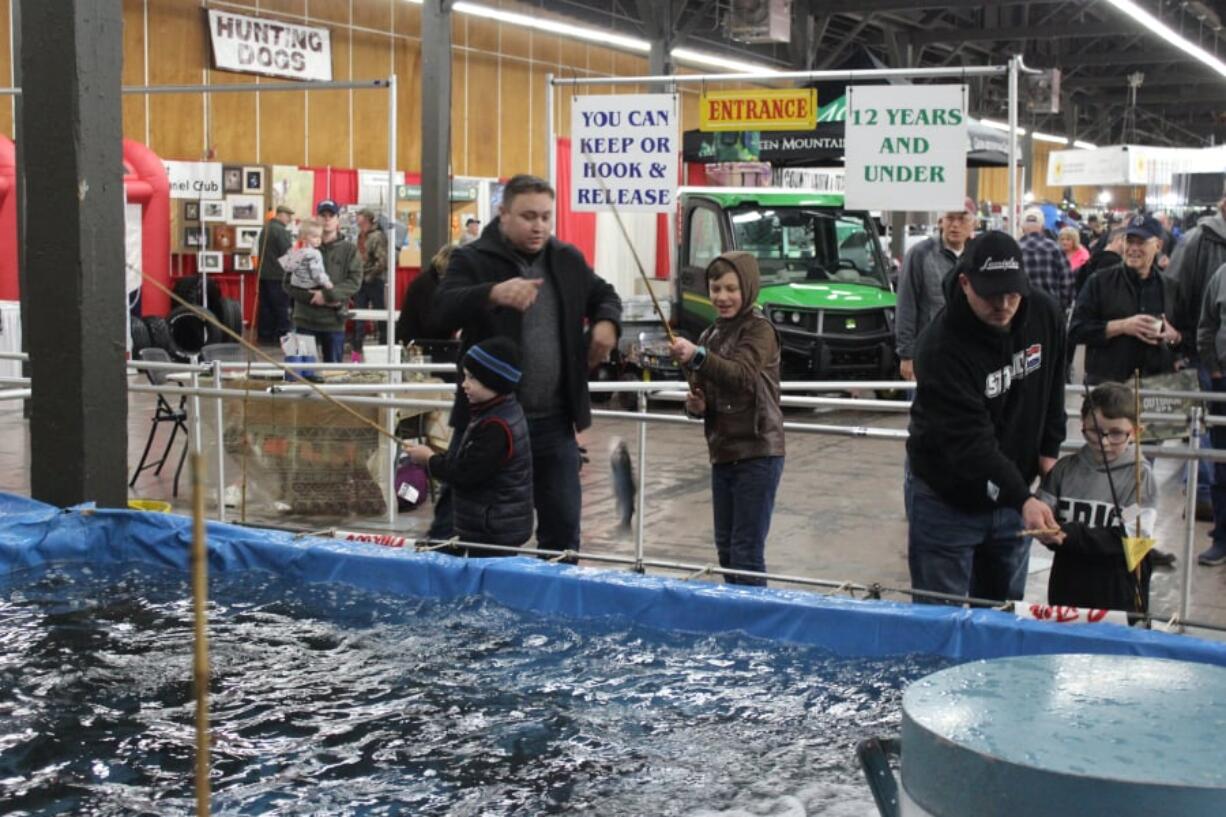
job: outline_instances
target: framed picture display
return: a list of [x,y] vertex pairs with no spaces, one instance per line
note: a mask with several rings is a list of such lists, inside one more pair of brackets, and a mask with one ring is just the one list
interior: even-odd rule
[[183,220],[192,222],[200,220],[200,201],[185,200],[183,204]]
[[258,248],[258,241],[262,228],[258,227],[243,227],[241,226],[236,228],[235,248],[241,251],[244,250],[255,252]]
[[235,239],[234,228],[224,224],[216,224],[211,226],[209,249],[223,252],[232,252],[235,247]]
[[187,226],[183,228],[182,246],[190,250],[203,250],[206,246],[205,231],[203,227],[197,226]]
[[214,251],[205,251],[197,253],[197,271],[204,273],[219,273],[223,271],[223,253]]
[[242,167],[226,166],[223,169],[223,192],[228,194],[231,193],[243,193],[244,174]]
[[225,200],[203,200],[199,202],[199,220],[206,222],[214,222],[225,221],[227,214]]
[[237,271],[242,271],[246,272],[253,271],[254,268],[251,255],[242,253],[234,255],[234,269]]
[[243,168],[243,188],[242,192],[249,194],[263,194],[265,190],[265,169],[260,166],[247,166]]
[[226,212],[226,220],[229,224],[237,226],[262,226],[264,200],[262,195],[228,195],[225,200]]

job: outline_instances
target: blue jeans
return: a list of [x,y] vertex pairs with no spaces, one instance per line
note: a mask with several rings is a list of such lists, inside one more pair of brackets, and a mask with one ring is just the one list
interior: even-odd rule
[[[385,309],[385,283],[381,280],[376,280],[363,283],[354,297],[354,307],[361,309]],[[354,327],[353,344],[354,351],[358,352],[362,351],[366,333],[367,321],[355,319]],[[380,342],[385,345],[387,336],[386,322],[376,321]]]
[[[538,547],[549,550],[580,550],[580,521],[582,498],[579,476],[580,458],[573,427],[568,419],[560,417],[529,419],[529,434],[533,460],[533,491],[537,520],[536,537]],[[453,506],[450,486],[444,485],[439,493],[434,506],[435,515],[428,533],[428,538],[440,540],[453,536]],[[449,450],[457,448],[463,435],[463,429],[455,429]]]
[[[1013,508],[974,512],[961,510],[947,503],[919,478],[912,474],[908,487],[910,516],[908,535],[908,559],[912,588],[994,600],[1018,600],[1023,597],[1028,568],[1030,539],[1017,536],[1022,528],[1021,515]],[[917,597],[915,601],[923,603],[928,600]]]
[[[1211,533],[1212,543],[1226,545],[1226,463],[1214,462],[1213,467],[1213,483],[1211,489],[1211,495],[1214,523]],[[1226,426],[1211,426],[1209,430],[1213,450],[1226,450]],[[1208,414],[1214,416],[1226,416],[1226,403],[1210,402],[1207,406]],[[1226,377],[1211,381],[1211,391],[1217,393],[1226,392]]]
[[[748,459],[735,462],[713,464],[711,477],[715,543],[720,567],[729,569],[765,572],[765,541],[769,530],[777,488],[785,461],[781,455]],[[725,576],[726,583],[766,586],[766,579],[734,576]]]
[[315,338],[318,350],[324,362],[335,363],[341,362],[344,345],[344,331],[330,332],[295,328],[295,333],[312,336]]

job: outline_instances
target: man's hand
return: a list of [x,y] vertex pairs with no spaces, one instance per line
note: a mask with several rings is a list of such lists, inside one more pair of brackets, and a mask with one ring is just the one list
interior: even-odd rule
[[1129,318],[1112,320],[1109,324],[1114,324],[1116,328],[1115,334],[1132,336],[1150,345],[1157,345],[1161,337],[1160,333],[1161,325],[1159,320],[1153,316],[1144,314],[1136,314]]
[[690,341],[684,338],[677,336],[670,344],[670,350],[672,357],[679,361],[683,365],[688,364],[694,356],[697,347]]
[[1038,465],[1039,463],[1039,468],[1040,476],[1046,476],[1054,467],[1057,462],[1057,458],[1040,455]]
[[312,292],[310,300],[310,305],[322,306],[326,305],[327,301],[322,290],[316,290]]
[[706,409],[705,395],[703,391],[700,387],[692,387],[691,391],[686,396],[685,407],[688,414],[700,416],[705,415]]
[[591,371],[609,358],[610,353],[616,344],[617,338],[616,326],[612,321],[602,320],[591,325],[588,353],[588,370]]
[[914,361],[911,359],[900,359],[899,366],[901,378],[908,381],[915,381],[914,366]]
[[425,445],[405,445],[404,451],[412,462],[419,465],[425,465],[435,453],[433,449]]
[[[1047,530],[1058,531],[1060,526],[1051,509],[1047,504],[1034,497],[1029,497],[1021,508],[1023,528],[1027,530]],[[1064,541],[1065,535],[1062,531],[1054,534],[1041,535],[1036,538],[1045,544],[1059,544]]]
[[489,299],[492,304],[512,308],[523,313],[532,306],[538,296],[540,288],[544,283],[544,279],[529,279],[521,277],[516,277],[497,284],[490,290]]

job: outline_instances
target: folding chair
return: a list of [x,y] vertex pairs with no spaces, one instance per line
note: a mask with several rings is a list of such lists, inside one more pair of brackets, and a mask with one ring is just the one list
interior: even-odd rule
[[241,344],[229,342],[204,345],[201,351],[201,358],[203,363],[210,363],[214,361],[231,362],[246,362],[246,352]]
[[[129,483],[129,488],[134,488],[139,475],[146,470],[153,468],[155,475],[159,475],[172,449],[177,434],[181,430],[184,435],[184,444],[175,473],[173,488],[173,496],[177,498],[180,478],[189,444],[187,421],[186,396],[181,394],[177,410],[168,402],[164,394],[158,394],[155,413],[151,421],[150,432],[139,463]],[[147,462],[158,428],[163,423],[172,423],[172,431],[160,459],[155,462]],[[140,350],[140,357],[142,361],[171,363],[170,356],[164,349],[153,347]],[[145,374],[152,385],[161,386],[169,382],[167,378],[167,371],[162,369],[146,369]]]

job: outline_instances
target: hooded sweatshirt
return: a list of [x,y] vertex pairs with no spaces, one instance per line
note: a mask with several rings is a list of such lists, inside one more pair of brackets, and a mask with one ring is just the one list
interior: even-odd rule
[[731,318],[720,318],[703,332],[698,341],[708,352],[696,371],[693,385],[703,390],[705,398],[704,428],[712,464],[727,463],[753,458],[784,455],[784,436],[779,384],[780,378],[781,346],[775,328],[755,307],[761,284],[756,258],[749,252],[733,251],[717,256],[706,269],[716,268],[721,276],[731,267],[738,277],[742,296],[741,310]]
[[[1136,447],[1130,444],[1110,466],[1097,460],[1087,444],[1076,452],[1061,459],[1043,481],[1043,489],[1055,498],[1054,511],[1067,538],[1061,545],[1049,546],[1054,552],[1048,590],[1048,603],[1089,608],[1140,612],[1148,606],[1148,590],[1152,564],[1148,556],[1142,561],[1140,583],[1141,605],[1137,604],[1137,579],[1128,572],[1122,544],[1123,529],[1117,509],[1137,504]],[[1141,507],[1152,508],[1155,504],[1155,490],[1152,472],[1148,463],[1141,460]]]
[[[1175,313],[1167,316],[1186,339],[1194,338],[1207,284],[1210,278],[1226,261],[1226,220],[1219,214],[1204,219],[1186,235],[1185,239],[1178,245],[1164,274],[1175,281],[1178,289],[1177,307]],[[1187,348],[1187,352],[1195,352],[1193,348]]]
[[1067,421],[1064,403],[1065,332],[1062,312],[1052,297],[1033,286],[1006,329],[991,327],[975,316],[958,281],[960,271],[969,264],[971,253],[966,253],[944,282],[946,306],[919,340],[916,364],[918,387],[912,404],[907,449],[912,473],[930,486],[945,502],[968,512],[1021,507],[1030,496],[1030,485],[1039,473],[1039,456],[1057,457]]

